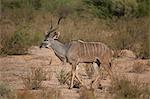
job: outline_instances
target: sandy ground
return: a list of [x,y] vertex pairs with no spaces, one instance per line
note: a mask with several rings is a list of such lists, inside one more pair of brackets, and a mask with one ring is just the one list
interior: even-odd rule
[[[45,48],[40,49],[37,47],[31,47],[29,51],[29,55],[20,55],[14,56],[0,57],[0,81],[8,81],[12,88],[17,89],[22,89],[24,88],[22,80],[21,81],[20,76],[27,74],[30,70],[31,68],[42,67],[46,72],[51,73],[51,77],[42,83],[43,86],[49,88],[56,88],[60,89],[64,99],[78,99],[79,97],[79,90],[81,89],[74,88],[70,90],[69,90],[67,85],[60,85],[56,77],[56,73],[60,72],[62,69],[66,71],[70,71],[71,70],[71,66],[68,64],[63,65],[61,61],[55,56],[54,52],[50,49],[43,49]],[[124,74],[128,77],[132,79],[136,78],[143,83],[150,84],[150,60],[133,59],[119,58],[120,59],[115,59],[113,60],[112,69],[114,73],[120,74]],[[83,80],[88,86],[90,81],[86,75],[84,68],[85,65],[80,64],[80,68],[79,73]],[[140,65],[145,67],[144,68],[145,71],[141,73],[134,73],[133,74],[132,69],[135,64],[142,64]],[[105,99],[105,90],[98,89],[94,92],[96,92],[96,97],[100,97],[97,99]],[[101,80],[102,87],[103,86],[110,86],[110,80],[108,79],[103,79],[105,80]],[[107,93],[107,99],[111,99],[111,95],[110,98]],[[49,63],[51,59],[51,64],[49,64]]]

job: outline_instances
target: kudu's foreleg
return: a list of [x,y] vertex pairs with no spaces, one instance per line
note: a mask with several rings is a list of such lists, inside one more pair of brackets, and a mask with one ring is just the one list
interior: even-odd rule
[[70,85],[69,89],[72,89],[73,88],[73,84],[75,76],[76,72],[75,74],[76,70],[76,65],[72,65],[72,71],[71,69],[72,76]]
[[84,84],[80,78],[78,74],[78,69],[79,69],[77,64],[76,69],[76,74],[75,75],[77,79],[81,84],[81,85],[85,85]]
[[84,84],[78,75],[78,65],[73,65],[72,68],[72,72],[71,70],[72,75],[70,87],[70,89],[73,88],[74,84],[74,80],[75,78],[82,84],[80,85],[84,85]]

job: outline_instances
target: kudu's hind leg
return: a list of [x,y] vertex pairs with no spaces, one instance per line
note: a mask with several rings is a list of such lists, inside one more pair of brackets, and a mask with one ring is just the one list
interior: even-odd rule
[[93,64],[94,70],[96,74],[96,78],[93,79],[91,83],[91,88],[93,88],[93,85],[98,81],[100,77],[99,73],[100,69],[100,64],[98,64],[95,62],[93,62]]
[[113,80],[113,74],[111,68],[111,63],[107,63],[103,64],[104,69],[108,72],[109,75],[111,80]]

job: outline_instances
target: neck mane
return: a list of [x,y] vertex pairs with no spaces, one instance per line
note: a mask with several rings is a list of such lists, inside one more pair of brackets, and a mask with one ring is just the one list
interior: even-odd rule
[[64,44],[58,41],[59,40],[53,40],[55,41],[51,44],[51,48],[54,50],[55,54],[60,55],[58,56],[65,57],[66,55],[66,54],[68,47],[67,48],[68,44]]

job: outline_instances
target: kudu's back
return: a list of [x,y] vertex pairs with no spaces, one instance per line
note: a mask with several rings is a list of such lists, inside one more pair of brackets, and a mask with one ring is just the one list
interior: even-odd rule
[[73,41],[67,53],[67,55],[68,61],[72,63],[72,62],[76,62],[80,63],[85,62],[92,62],[97,58],[102,62],[110,62],[113,55],[112,51],[109,47],[108,49],[108,46],[103,43],[99,42],[85,42],[77,41]]

